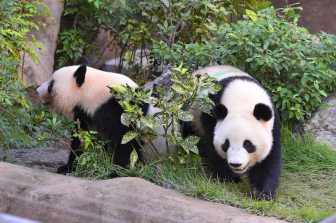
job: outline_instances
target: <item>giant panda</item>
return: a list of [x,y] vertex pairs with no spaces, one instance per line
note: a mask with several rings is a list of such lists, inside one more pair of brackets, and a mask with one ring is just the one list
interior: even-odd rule
[[215,105],[212,111],[212,115],[200,112],[195,106],[193,107],[194,121],[185,131],[186,136],[191,133],[200,136],[199,149],[206,166],[210,167],[215,175],[219,177],[221,180],[239,182],[243,175],[248,175],[252,193],[256,198],[274,199],[277,185],[279,180],[281,164],[280,123],[279,116],[269,95],[259,82],[244,72],[234,67],[225,65],[207,67],[199,70],[193,73],[200,75],[207,74],[217,79],[222,89],[216,94],[212,95],[207,93]]
[[[108,141],[107,150],[109,153],[113,153],[113,160],[115,164],[125,167],[129,164],[131,151],[135,148],[141,161],[147,161],[155,155],[148,147],[148,142],[141,146],[135,139],[125,144],[121,144],[122,136],[131,129],[123,125],[120,120],[123,110],[118,101],[110,92],[107,86],[129,85],[129,87],[138,88],[138,85],[128,77],[121,74],[106,72],[83,65],[78,66],[69,66],[61,68],[53,73],[52,78],[37,88],[37,92],[41,99],[43,104],[48,105],[51,110],[59,113],[71,120],[79,120],[80,128],[84,130],[92,130],[96,131],[99,137]],[[71,143],[71,150],[67,164],[58,168],[57,172],[62,173],[70,171],[76,156],[74,151],[78,151],[81,143],[78,138],[73,136]],[[160,155],[166,152],[166,142],[160,135],[153,143],[159,151],[157,151]],[[148,104],[144,103],[141,107],[145,115],[152,115],[159,111],[158,109]],[[163,128],[156,131],[163,132]],[[144,150],[141,150],[142,146],[144,146]]]

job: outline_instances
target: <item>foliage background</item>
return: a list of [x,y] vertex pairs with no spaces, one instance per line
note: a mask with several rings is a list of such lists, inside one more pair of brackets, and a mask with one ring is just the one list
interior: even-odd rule
[[40,16],[49,16],[49,11],[46,5],[39,0],[26,1],[20,0],[2,0],[0,3],[0,64],[0,150],[11,148],[37,146],[47,142],[52,143],[59,142],[61,138],[67,134],[64,125],[56,115],[47,113],[37,108],[33,108],[30,102],[26,97],[25,83],[20,80],[18,75],[20,66],[20,53],[27,53],[36,60],[38,59],[35,53],[30,46],[43,47],[40,43],[36,41],[29,31],[33,29],[38,29],[45,24],[37,24],[33,18]]
[[[81,56],[99,52],[93,42],[100,29],[108,30],[114,37],[121,52],[120,57],[132,63],[136,49],[146,50],[150,48],[151,54],[160,65],[170,64],[176,66],[182,61],[191,71],[209,64],[217,64],[230,63],[246,71],[258,79],[269,91],[282,115],[284,121],[304,120],[320,105],[322,97],[335,90],[335,36],[324,33],[311,34],[305,29],[297,25],[297,16],[294,9],[288,8],[277,10],[268,7],[269,1],[222,1],[162,0],[158,1],[92,0],[65,0],[65,17],[69,23],[60,34],[57,52],[57,66],[69,65],[78,60]],[[198,156],[192,155],[183,160],[162,159],[148,165],[139,164],[133,159],[131,167],[124,169],[113,165],[110,158],[103,149],[103,142],[95,140],[93,133],[82,132],[86,149],[83,156],[79,157],[75,175],[88,177],[92,179],[104,179],[113,171],[121,175],[142,177],[161,185],[171,185],[183,193],[209,200],[218,201],[245,208],[256,213],[276,216],[297,222],[317,222],[335,212],[334,202],[331,198],[335,197],[335,153],[325,146],[317,144],[309,137],[302,139],[291,134],[289,127],[285,127],[282,142],[284,146],[284,165],[277,203],[251,200],[248,195],[246,182],[238,185],[224,184],[208,178],[204,173]],[[71,127],[57,116],[32,107],[26,98],[25,85],[19,80],[17,75],[20,64],[20,52],[25,52],[35,57],[30,45],[41,47],[28,32],[32,29],[38,29],[42,24],[36,24],[32,18],[36,16],[48,16],[47,10],[40,0],[1,0],[0,5],[0,83],[0,149],[36,146],[61,141]],[[133,71],[136,75],[142,72],[141,68]]]
[[[125,62],[134,65],[128,74],[143,84],[149,76],[141,76],[147,68],[155,72],[157,63],[162,66],[166,64],[178,66],[181,61],[191,70],[211,64],[231,64],[238,67],[258,79],[270,92],[274,101],[284,120],[303,120],[311,115],[321,103],[321,99],[336,89],[335,72],[334,67],[336,59],[335,47],[336,37],[327,33],[311,34],[306,29],[297,25],[298,17],[297,11],[302,10],[297,4],[289,8],[279,9],[267,8],[271,4],[267,1],[221,1],[217,0],[195,1],[190,0],[176,1],[172,0],[150,1],[123,1],[117,0],[111,1],[107,4],[100,0],[66,0],[65,5],[65,16],[70,25],[60,33],[60,46],[57,51],[58,59],[58,66],[71,64],[78,60],[81,56],[89,54],[97,49],[92,43],[101,29],[106,30],[113,36],[120,51],[120,70]],[[144,57],[154,57],[154,63],[149,63],[144,67],[139,67],[135,63],[135,50],[141,50]]]

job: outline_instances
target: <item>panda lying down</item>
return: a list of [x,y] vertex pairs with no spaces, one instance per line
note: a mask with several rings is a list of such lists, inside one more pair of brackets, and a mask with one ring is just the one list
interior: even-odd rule
[[[280,124],[279,118],[270,97],[264,88],[252,77],[236,68],[226,65],[203,68],[195,72],[195,74],[208,74],[218,79],[222,88],[217,94],[208,96],[216,103],[211,116],[200,112],[195,106],[193,110],[195,121],[187,124],[184,130],[184,135],[195,134],[201,137],[199,144],[200,153],[204,161],[220,179],[238,182],[243,174],[247,173],[253,194],[259,198],[274,199],[276,189],[279,179],[281,165]],[[107,86],[128,85],[137,89],[138,85],[125,75],[105,72],[81,65],[65,67],[55,71],[50,80],[40,86],[37,91],[44,104],[48,104],[54,111],[60,113],[70,119],[79,120],[81,129],[97,131],[99,136],[109,141],[106,151],[113,152],[114,163],[124,167],[128,165],[131,151],[135,148],[141,161],[151,156],[145,153],[149,150],[140,151],[141,146],[134,139],[126,144],[121,144],[122,136],[131,129],[121,124],[120,119],[123,110],[116,99],[111,95]],[[76,155],[71,151],[68,164],[59,168],[58,173],[70,170]],[[154,142],[161,150],[159,154],[164,154],[165,142],[161,136]],[[150,105],[144,104],[142,108],[145,114],[154,114],[157,110]],[[73,152],[81,146],[78,138],[72,136],[71,148]]]

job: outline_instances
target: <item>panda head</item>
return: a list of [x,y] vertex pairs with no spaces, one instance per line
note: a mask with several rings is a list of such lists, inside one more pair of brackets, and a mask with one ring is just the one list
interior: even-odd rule
[[213,110],[213,115],[217,122],[214,132],[214,145],[217,152],[222,158],[226,159],[232,171],[238,174],[243,174],[251,167],[265,159],[270,152],[273,142],[272,132],[274,116],[271,107],[262,103],[257,103],[254,107],[250,114],[235,114],[231,112],[222,104],[217,104]]
[[69,66],[61,68],[53,73],[51,79],[44,83],[39,87],[37,88],[37,92],[42,101],[43,104],[48,105],[50,109],[63,115],[70,119],[73,119],[73,111],[76,106],[80,106],[88,115],[93,115],[98,108],[112,96],[107,86],[116,86],[122,84],[127,84],[131,87],[137,88],[136,83],[126,76],[120,74],[104,72],[84,65],[78,66]]

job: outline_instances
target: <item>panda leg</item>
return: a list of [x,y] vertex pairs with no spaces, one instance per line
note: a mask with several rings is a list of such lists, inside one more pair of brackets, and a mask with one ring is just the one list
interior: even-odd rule
[[[72,136],[71,143],[71,149],[69,155],[68,161],[65,165],[61,166],[57,169],[57,173],[64,174],[72,171],[73,167],[73,164],[75,160],[76,156],[80,155],[81,151],[80,153],[79,151],[81,144],[80,140],[78,137]],[[76,150],[76,154],[75,152]]]
[[113,150],[113,160],[114,164],[118,165],[122,167],[127,167],[128,164],[129,166],[130,160],[130,156],[134,148],[132,143],[130,142],[125,144],[120,144],[116,146]]
[[281,164],[280,158],[276,158],[270,154],[264,161],[251,168],[249,172],[249,178],[251,186],[252,195],[255,197],[260,199],[273,200],[275,199],[275,192],[279,181]]
[[280,120],[278,115],[276,112],[275,116],[275,120],[273,130],[273,145],[270,153],[264,160],[253,167],[249,171],[249,178],[252,192],[255,197],[264,199],[269,200],[275,200],[275,194],[276,188],[278,184],[280,176],[281,164],[281,153]]

